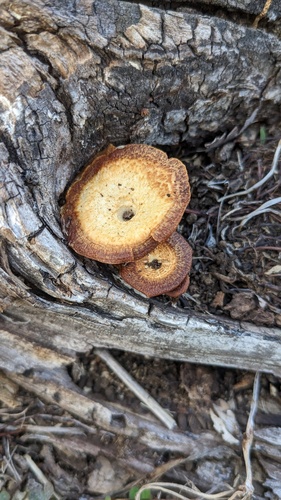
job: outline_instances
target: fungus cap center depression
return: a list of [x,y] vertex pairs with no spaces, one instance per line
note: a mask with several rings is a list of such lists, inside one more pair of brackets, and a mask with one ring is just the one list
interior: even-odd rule
[[87,231],[89,239],[93,240],[100,245],[107,245],[109,234],[111,239],[111,245],[120,244],[120,239],[126,239],[126,244],[133,244],[136,240],[148,238],[152,228],[156,228],[161,222],[173,205],[175,195],[172,189],[174,182],[174,176],[173,172],[159,179],[156,172],[152,173],[149,162],[142,161],[142,168],[140,169],[138,160],[131,159],[127,161],[123,159],[110,163],[109,168],[99,170],[81,191],[78,202],[78,209],[77,213],[81,227]]
[[167,243],[163,243],[155,249],[149,253],[149,255],[139,260],[137,260],[135,264],[136,268],[136,272],[141,272],[144,279],[162,280],[171,275],[171,269],[176,268],[178,261],[178,255]]

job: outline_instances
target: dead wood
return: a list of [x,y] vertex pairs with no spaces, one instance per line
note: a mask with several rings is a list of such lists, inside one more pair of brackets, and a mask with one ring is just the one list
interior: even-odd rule
[[259,369],[279,375],[281,367],[280,330],[260,327],[181,311],[131,295],[131,291],[120,288],[108,271],[78,257],[65,244],[60,225],[60,206],[65,188],[76,173],[92,155],[109,143],[143,142],[161,145],[176,145],[184,141],[195,147],[210,143],[221,132],[242,129],[248,118],[278,124],[280,120],[280,42],[278,36],[265,30],[257,30],[221,17],[202,16],[200,11],[163,10],[135,3],[104,1],[72,3],[36,1],[1,1],[1,100],[1,171],[1,261],[0,292],[2,309],[0,367],[21,377],[31,369],[51,381],[66,383],[65,367],[73,362],[77,354],[88,352],[95,346],[114,348],[162,357],[255,370]]

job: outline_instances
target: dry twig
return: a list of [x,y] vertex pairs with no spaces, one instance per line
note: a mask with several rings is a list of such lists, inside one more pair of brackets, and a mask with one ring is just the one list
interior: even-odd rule
[[168,412],[167,412],[144,390],[112,356],[107,350],[103,349],[95,349],[95,353],[105,362],[120,379],[150,410],[155,415],[164,423],[168,429],[173,429],[178,426],[175,421]]
[[55,493],[52,484],[48,480],[41,470],[36,464],[33,460],[30,455],[26,454],[25,457],[27,463],[29,468],[37,479],[43,486],[44,490],[44,498],[54,498],[58,500],[62,497]]
[[258,405],[258,399],[260,384],[260,374],[258,371],[255,376],[253,390],[252,400],[250,412],[248,419],[245,436],[242,445],[243,453],[245,464],[246,470],[245,491],[246,495],[250,498],[254,491],[254,488],[252,482],[252,474],[251,461],[250,454],[253,441],[254,429],[254,420]]

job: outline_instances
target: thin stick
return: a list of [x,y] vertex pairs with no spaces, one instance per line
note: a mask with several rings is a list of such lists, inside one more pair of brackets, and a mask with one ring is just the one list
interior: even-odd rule
[[23,433],[24,432],[33,433],[38,432],[36,433],[63,435],[75,434],[76,435],[85,435],[82,429],[77,427],[68,427],[54,426],[56,425],[50,426],[41,426],[29,424],[25,424],[20,426],[6,426],[3,431],[8,434],[9,433],[19,432]]
[[44,486],[48,485],[48,481],[46,477],[41,470],[36,464],[28,453],[24,457],[30,469],[33,473],[39,482]]
[[60,500],[61,498],[54,490],[52,483],[48,480],[39,467],[38,467],[29,454],[25,454],[24,456],[29,468],[35,476],[36,478],[43,486],[46,497],[51,498],[51,497]]
[[134,394],[149,408],[151,412],[165,424],[168,429],[173,429],[177,426],[176,421],[172,418],[170,414],[163,409],[134,379],[128,373],[112,356],[107,350],[96,348],[95,352],[111,369]]
[[245,463],[246,471],[246,477],[245,484],[246,494],[251,495],[254,493],[254,488],[252,482],[252,476],[251,459],[250,454],[253,441],[254,429],[254,420],[258,405],[258,401],[260,384],[260,374],[261,373],[257,372],[254,380],[252,400],[250,412],[248,419],[245,435],[242,445],[244,459]]
[[281,140],[279,140],[278,145],[275,152],[271,169],[270,170],[266,175],[266,176],[259,181],[248,189],[246,190],[235,193],[230,194],[223,197],[218,200],[221,202],[223,202],[228,199],[238,196],[240,196],[248,194],[257,189],[265,183],[276,173],[278,165],[279,158],[281,150]]

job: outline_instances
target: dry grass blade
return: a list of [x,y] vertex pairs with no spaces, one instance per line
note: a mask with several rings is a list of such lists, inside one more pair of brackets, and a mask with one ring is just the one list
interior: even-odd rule
[[10,445],[8,439],[4,438],[3,439],[3,445],[5,453],[3,460],[5,465],[3,466],[2,467],[2,471],[4,474],[7,469],[9,472],[14,478],[17,483],[20,483],[21,479],[21,478],[13,463],[13,454],[15,453],[16,447],[11,454],[10,449]]
[[227,195],[219,199],[220,202],[223,202],[237,196],[242,196],[246,195],[259,188],[267,182],[277,171],[279,159],[281,151],[281,140],[279,140],[274,156],[272,166],[269,172],[259,181],[248,189],[243,191],[241,191]]
[[268,201],[264,203],[258,208],[246,216],[242,218],[241,227],[245,225],[252,218],[267,212],[270,212],[281,216],[281,212],[276,211],[269,208],[270,207],[279,203],[281,203],[281,197],[279,197]]
[[177,424],[170,414],[165,411],[139,384],[135,381],[121,365],[113,358],[109,352],[104,349],[95,349],[95,353],[105,362],[120,379],[150,410],[156,416],[161,420],[168,429],[174,429],[177,425]]
[[[146,490],[155,490],[172,495],[172,498],[178,498],[182,500],[190,500],[200,496],[200,498],[207,500],[211,500],[224,499],[226,500],[232,498],[229,496],[233,494],[233,489],[213,494],[204,493],[197,489],[175,483],[168,483],[156,482],[154,483],[150,483],[140,488],[136,495],[135,500],[140,500],[142,492]],[[178,490],[182,493],[179,493],[174,490]]]
[[[225,214],[221,219],[223,221],[228,218],[235,213],[241,210],[245,207],[245,202],[238,202],[236,207],[230,211]],[[246,204],[247,206],[252,204],[256,204],[256,202],[254,201],[252,202],[247,202]],[[242,217],[233,218],[230,220],[241,220],[244,216]],[[222,206],[221,204],[220,207]]]
[[272,3],[272,0],[266,0],[265,4],[262,10],[259,14],[255,19],[253,24],[253,28],[258,28],[259,21],[266,16],[267,13]]
[[227,134],[228,133],[223,133],[220,137],[216,138],[210,143],[206,143],[205,146],[206,150],[208,151],[213,149],[218,148],[228,142],[232,141],[242,134],[250,125],[254,123],[259,110],[258,106],[246,120],[244,124],[240,130],[239,130],[237,126],[236,126]]

